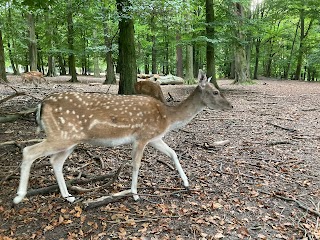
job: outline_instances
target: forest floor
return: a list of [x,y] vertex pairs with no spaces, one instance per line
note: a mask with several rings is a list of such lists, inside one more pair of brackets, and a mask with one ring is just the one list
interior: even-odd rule
[[[72,204],[65,201],[58,192],[30,196],[14,207],[12,203],[19,181],[19,168],[22,148],[31,144],[30,140],[44,138],[43,133],[36,135],[36,125],[33,116],[26,116],[14,122],[0,124],[0,239],[139,239],[320,239],[320,83],[266,79],[256,81],[254,85],[241,86],[231,84],[231,80],[220,80],[218,83],[234,106],[232,111],[211,111],[206,109],[195,117],[189,124],[178,131],[172,131],[163,138],[177,153],[191,185],[191,192],[184,191],[180,177],[168,158],[148,146],[145,151],[138,179],[141,201],[135,201],[129,196],[103,206],[91,209],[86,209],[82,200],[93,199],[126,189],[130,186],[131,176],[130,163],[124,166],[116,180],[110,187],[95,188],[104,185],[109,179],[78,185],[93,190],[84,193],[74,192],[80,200]],[[51,82],[36,87],[31,84],[21,84],[19,77],[9,76],[10,84],[15,90],[28,94],[17,97],[0,104],[0,116],[36,107],[42,98],[53,92],[72,90],[117,93],[117,85],[90,85],[90,83],[103,82],[102,78],[85,77],[79,76],[80,84],[67,83],[68,77],[46,78]],[[130,146],[106,148],[80,144],[65,163],[64,172],[66,180],[75,179],[81,175],[81,179],[114,173],[122,164],[130,162]],[[40,159],[33,164],[29,185],[29,190],[57,184],[48,159]],[[165,95],[170,92],[175,101],[168,104],[177,104],[188,96],[195,86],[161,86]],[[13,89],[0,83],[0,100],[14,93]],[[214,141],[230,140],[229,145],[215,146]]]

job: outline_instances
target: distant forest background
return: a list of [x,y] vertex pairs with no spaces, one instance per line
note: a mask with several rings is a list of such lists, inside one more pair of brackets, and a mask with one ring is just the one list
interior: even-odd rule
[[110,0],[13,0],[15,1],[0,1],[0,66],[1,78],[6,81],[6,72],[20,75],[21,71],[38,70],[49,76],[73,74],[76,81],[76,74],[99,76],[102,72],[106,74],[106,83],[115,83],[115,72],[123,73],[127,71],[131,74],[142,73],[153,73],[172,74],[188,79],[194,78],[202,67],[214,78],[231,78],[238,82],[250,81],[260,76],[276,78],[315,81],[319,80],[320,58],[320,7],[319,0],[266,0],[262,1],[202,0],[120,0],[114,1]]

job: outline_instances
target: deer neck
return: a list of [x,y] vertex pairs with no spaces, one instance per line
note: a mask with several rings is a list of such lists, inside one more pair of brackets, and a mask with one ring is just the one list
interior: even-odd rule
[[182,127],[187,124],[201,111],[205,108],[205,106],[202,101],[201,98],[201,91],[202,91],[199,86],[190,94],[190,96],[178,105],[169,107],[168,111],[169,111],[171,125],[170,126],[170,130],[175,129]]

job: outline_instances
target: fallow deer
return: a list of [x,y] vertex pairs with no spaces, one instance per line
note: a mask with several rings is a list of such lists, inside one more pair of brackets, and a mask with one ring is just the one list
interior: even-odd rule
[[30,82],[34,84],[36,86],[41,83],[41,80],[43,80],[47,83],[48,83],[46,79],[44,77],[42,73],[37,71],[29,71],[31,72],[26,72],[21,74],[21,78],[24,83],[28,83]]
[[175,106],[168,106],[150,96],[124,95],[110,95],[99,93],[86,93],[74,92],[56,93],[46,98],[39,106],[38,121],[46,133],[47,138],[40,143],[24,148],[21,169],[20,183],[18,188],[17,195],[13,200],[15,204],[21,202],[26,195],[31,165],[38,158],[45,156],[51,156],[50,160],[62,195],[67,201],[74,202],[76,198],[68,193],[62,170],[65,161],[79,143],[86,143],[97,144],[109,147],[132,143],[132,162],[133,166],[131,188],[114,194],[114,196],[121,196],[132,194],[135,201],[139,199],[137,192],[138,173],[144,150],[148,144],[171,158],[181,177],[185,188],[189,187],[188,179],[180,164],[176,153],[162,139],[170,130],[182,127],[192,120],[198,113],[206,107],[210,109],[221,110],[231,109],[232,106],[208,80],[204,74],[199,73],[199,84],[186,100]]
[[160,86],[159,84],[153,81],[147,80],[143,81],[140,81],[136,82],[134,86],[136,94],[140,94],[154,97],[155,98],[164,103],[166,103],[166,101]]

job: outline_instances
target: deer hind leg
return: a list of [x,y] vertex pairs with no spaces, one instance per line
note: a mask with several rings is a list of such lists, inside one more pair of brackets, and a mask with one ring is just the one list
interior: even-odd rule
[[132,165],[133,165],[131,189],[125,190],[115,194],[112,196],[123,196],[132,193],[133,195],[134,200],[138,201],[139,197],[137,194],[137,186],[139,169],[141,165],[141,161],[146,144],[144,143],[135,143],[133,144],[132,155]]
[[62,197],[64,198],[71,203],[75,201],[75,197],[74,197],[68,192],[66,184],[64,179],[63,172],[63,165],[65,161],[72,152],[74,148],[73,147],[65,151],[57,153],[51,156],[50,161],[51,164],[53,168],[57,181]]
[[28,183],[29,179],[31,166],[34,161],[38,158],[45,156],[47,156],[63,151],[65,151],[66,147],[65,143],[61,142],[58,144],[51,143],[46,140],[43,141],[43,142],[30,146],[24,148],[23,153],[23,158],[20,169],[20,180],[18,189],[17,194],[13,201],[16,204],[22,201],[22,200],[25,196],[27,192]]
[[188,188],[189,186],[188,178],[187,177],[184,172],[178,159],[177,155],[174,150],[167,145],[162,139],[158,140],[155,140],[151,142],[150,143],[151,146],[168,156],[172,159],[183,181],[185,187]]

